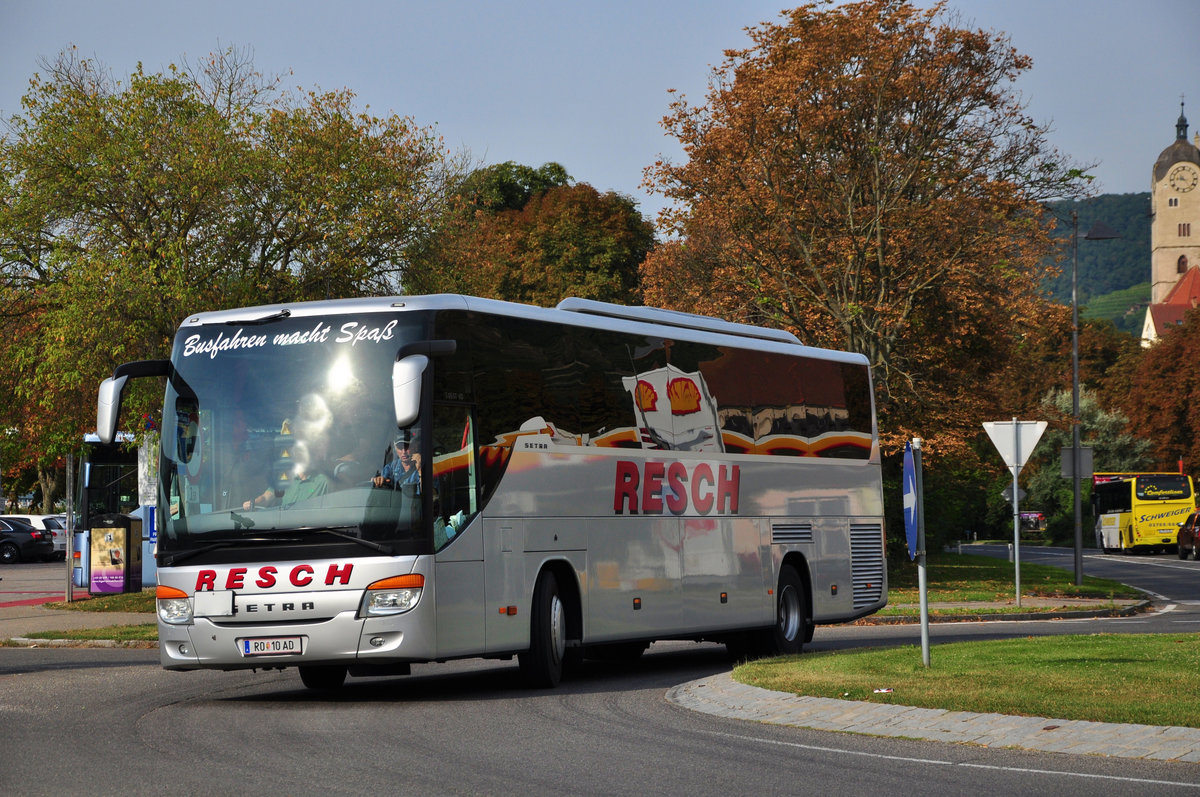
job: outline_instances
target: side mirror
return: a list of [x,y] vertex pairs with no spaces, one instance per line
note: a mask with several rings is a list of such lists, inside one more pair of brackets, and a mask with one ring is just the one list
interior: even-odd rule
[[406,427],[415,422],[419,415],[422,386],[422,376],[429,362],[429,358],[421,354],[412,354],[398,359],[393,366],[392,382],[395,416],[397,427]]
[[118,418],[123,389],[128,377],[121,376],[116,378],[106,378],[99,387],[97,409],[97,434],[102,443],[111,443],[115,438]]

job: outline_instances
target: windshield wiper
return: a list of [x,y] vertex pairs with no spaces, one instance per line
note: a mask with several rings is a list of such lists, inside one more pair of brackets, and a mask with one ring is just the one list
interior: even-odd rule
[[290,310],[285,308],[278,311],[261,317],[249,319],[236,319],[223,322],[232,326],[236,325],[245,326],[266,324],[274,321],[288,318],[291,314]]
[[222,548],[261,545],[276,545],[280,543],[301,543],[304,535],[327,534],[356,543],[364,547],[390,555],[394,552],[391,545],[368,540],[346,533],[344,529],[358,529],[355,525],[330,527],[304,527],[265,529],[259,531],[255,536],[224,538],[179,553],[165,555],[162,562],[166,566],[173,566],[198,555]]
[[163,555],[163,565],[172,566],[198,555],[222,548],[255,545],[273,545],[283,541],[299,542],[299,538],[287,539],[273,536],[269,537],[257,536],[255,537],[223,538],[179,553]]
[[294,533],[311,534],[327,534],[351,541],[371,549],[390,554],[392,553],[392,546],[365,539],[345,532],[346,529],[359,529],[357,525],[346,525],[342,526],[332,526],[280,528],[268,530],[264,530],[264,534],[290,534]]

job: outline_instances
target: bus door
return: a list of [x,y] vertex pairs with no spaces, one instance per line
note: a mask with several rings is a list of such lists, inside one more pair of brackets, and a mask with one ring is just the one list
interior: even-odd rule
[[484,618],[486,614],[483,539],[479,523],[472,523],[478,512],[478,472],[471,410],[465,405],[436,404],[433,411],[432,438],[427,450],[431,452],[433,466],[425,471],[430,474],[435,553],[435,584],[438,655],[453,655],[479,653],[484,637]]

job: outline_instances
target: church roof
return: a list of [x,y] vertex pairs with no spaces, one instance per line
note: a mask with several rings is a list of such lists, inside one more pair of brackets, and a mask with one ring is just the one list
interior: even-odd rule
[[1192,265],[1165,297],[1159,306],[1165,305],[1182,308],[1186,310],[1200,305],[1200,267]]
[[1188,124],[1183,112],[1183,105],[1181,101],[1181,112],[1176,124],[1176,140],[1161,152],[1156,161],[1153,170],[1153,184],[1163,180],[1171,166],[1180,162],[1189,162],[1200,165],[1200,149],[1187,140],[1187,130]]

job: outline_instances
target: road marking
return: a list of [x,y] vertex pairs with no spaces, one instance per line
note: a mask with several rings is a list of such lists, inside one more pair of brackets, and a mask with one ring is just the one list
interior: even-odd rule
[[892,755],[813,745],[712,731],[699,731],[699,732],[728,739],[754,742],[815,752],[840,754],[909,763],[985,769],[999,771],[1040,775],[1055,775],[1074,778],[1157,785],[1186,787],[1200,789],[1200,783],[1160,780],[1148,780],[1142,778],[1017,767],[1002,766]]
[[49,596],[20,600],[6,601],[0,602],[0,608],[44,605],[42,604],[50,603],[55,601],[55,597]]

